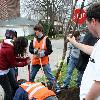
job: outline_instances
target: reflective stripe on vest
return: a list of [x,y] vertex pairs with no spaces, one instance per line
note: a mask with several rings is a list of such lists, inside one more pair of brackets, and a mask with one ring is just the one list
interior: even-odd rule
[[[43,39],[42,48],[44,51],[45,42],[46,44],[46,37],[47,39],[46,35]],[[36,42],[37,41],[35,37],[34,36],[33,45],[35,48]]]
[[42,83],[37,83],[35,84],[31,84],[26,90],[27,92],[32,88],[41,84]]
[[44,51],[45,42],[46,44],[46,37],[47,39],[46,35],[43,40],[42,48]]
[[39,86],[37,87],[33,90],[33,91],[29,93],[29,98],[33,98],[31,97],[39,90],[43,88],[45,88],[45,86]]
[[33,43],[34,48],[35,46],[36,38],[34,36]]

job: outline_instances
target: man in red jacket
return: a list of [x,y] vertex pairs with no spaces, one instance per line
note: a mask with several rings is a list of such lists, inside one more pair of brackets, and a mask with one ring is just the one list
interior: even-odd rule
[[26,48],[28,44],[28,40],[26,38],[22,37],[19,37],[14,41],[12,43],[7,41],[8,40],[3,40],[3,41],[0,45],[0,84],[4,90],[5,94],[4,100],[12,100],[13,97],[15,92],[19,86],[12,80],[14,80],[12,76],[9,75],[9,68],[13,66],[15,67],[19,66],[17,67],[20,67],[30,64],[30,59],[28,58],[21,58],[17,55],[21,55],[23,56],[26,50]]
[[[11,42],[16,40],[17,38],[17,32],[13,30],[9,30],[7,29],[5,34],[6,40],[6,41]],[[16,67],[12,68],[10,68],[9,74],[14,77],[15,81],[17,81],[18,72],[18,68]]]

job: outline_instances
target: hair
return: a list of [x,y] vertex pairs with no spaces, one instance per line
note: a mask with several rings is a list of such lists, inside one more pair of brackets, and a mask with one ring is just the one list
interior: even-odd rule
[[20,54],[22,56],[24,56],[24,53],[26,53],[26,48],[28,45],[28,40],[24,37],[19,37],[13,42],[14,46],[15,53]]
[[90,7],[88,8],[86,12],[87,20],[89,21],[93,20],[91,19],[93,18],[99,21],[100,23],[100,2],[96,2],[96,3],[90,5]]
[[20,84],[27,82],[27,80],[23,79],[21,79],[17,81],[18,85],[22,85]]
[[80,32],[79,31],[75,31],[73,35],[75,38],[79,37],[80,36]]
[[6,39],[13,39],[15,36],[17,39],[17,32],[13,30],[6,30],[6,31],[5,35]]
[[44,30],[43,26],[41,24],[37,24],[36,26],[35,24],[34,30],[37,31],[38,29],[39,32],[43,32]]

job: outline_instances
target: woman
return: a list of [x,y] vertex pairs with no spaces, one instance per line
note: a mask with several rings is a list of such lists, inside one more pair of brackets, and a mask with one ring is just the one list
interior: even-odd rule
[[[16,40],[11,43],[12,42],[6,42],[6,40],[2,40],[4,41],[0,44],[0,84],[4,90],[5,94],[4,100],[12,100],[14,95],[14,94],[18,87],[18,85],[15,85],[14,81],[13,83],[13,76],[12,78],[9,74],[9,70],[10,66],[18,67],[22,67],[26,65],[30,64],[30,59],[28,57],[24,58],[22,58],[22,56],[24,56],[25,51],[26,53],[26,49],[28,45],[28,40],[26,38],[22,37],[18,37]],[[21,57],[20,56],[18,55],[21,55]]]

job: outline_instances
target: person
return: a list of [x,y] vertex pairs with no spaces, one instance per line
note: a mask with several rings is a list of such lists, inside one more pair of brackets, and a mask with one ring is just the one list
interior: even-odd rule
[[[9,30],[7,29],[5,34],[6,40],[6,41],[11,42],[15,40],[16,40],[17,36],[17,32],[13,30]],[[10,68],[9,73],[9,74],[13,74],[10,76],[13,76],[16,82],[17,80],[18,72],[18,68],[16,67],[12,68]],[[12,35],[11,36],[11,34],[12,34]]]
[[58,100],[55,93],[51,90],[48,89],[44,84],[45,83],[37,82],[28,82],[25,80],[21,79],[17,82],[21,85],[20,86],[17,90],[13,99],[14,100]]
[[[51,42],[47,36],[45,36],[45,34],[43,32],[43,26],[41,24],[37,24],[34,28],[35,37],[34,38],[30,43],[29,50],[30,53],[33,54],[32,63],[32,67],[30,77],[30,81],[33,81],[34,82],[35,77],[37,73],[41,67],[41,63],[43,68],[44,73],[50,82],[51,86],[55,86],[54,84],[56,84],[55,82],[55,78],[52,74],[49,62],[49,55],[53,52]],[[56,90],[57,93],[59,91],[59,87],[57,84],[55,90]]]
[[[16,84],[11,74],[9,74],[9,68],[13,66],[16,67],[22,67],[26,65],[30,64],[30,60],[29,57],[25,58],[18,57],[20,56],[18,55],[22,55],[22,57],[25,52],[28,45],[28,40],[26,38],[22,37],[18,37],[16,40],[11,43],[12,42],[8,42],[6,39],[1,42],[0,45],[0,84],[4,90],[5,93],[4,100],[12,100],[15,93],[15,92],[19,86]],[[12,43],[14,44],[12,46]],[[11,33],[10,35],[12,35]]]
[[[96,46],[91,46],[76,42],[75,37],[67,37],[67,38],[74,46],[78,48],[82,51],[85,52],[85,53],[90,55],[89,61],[83,75],[80,89],[80,100],[100,100],[100,38],[95,45]],[[98,38],[100,37],[100,2],[96,2],[98,3],[91,4],[87,10],[86,13],[87,18],[86,23],[89,30],[93,35],[94,36]]]
[[[80,76],[80,80],[82,80],[82,77],[85,69],[88,63],[90,57],[91,56],[87,54],[80,50],[80,53],[77,66],[76,67],[78,71],[79,71],[81,75]],[[98,38],[93,36],[89,31],[86,31],[86,33],[82,42],[82,43],[87,45],[94,46],[98,39]]]
[[[70,51],[70,55],[69,59],[68,68],[65,78],[63,82],[63,86],[62,84],[61,89],[65,88],[66,90],[69,86],[70,82],[73,70],[75,69],[77,65],[80,52],[80,50],[71,44],[69,44],[70,46],[69,45]],[[82,40],[81,39],[80,32],[79,31],[75,31],[74,35],[76,40],[76,41],[81,42]],[[80,79],[80,74],[78,71],[77,85],[77,87],[79,87],[81,82]]]

